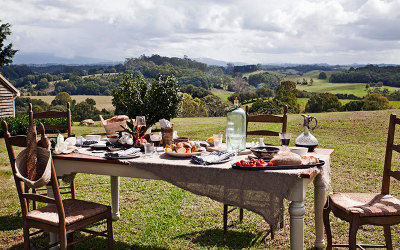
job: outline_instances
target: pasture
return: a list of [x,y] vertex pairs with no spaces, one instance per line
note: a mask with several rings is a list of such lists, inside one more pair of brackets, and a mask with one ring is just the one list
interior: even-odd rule
[[[88,95],[71,95],[71,98],[77,102],[78,103],[83,101],[87,98],[91,98],[95,100],[96,102],[96,107],[100,110],[104,108],[109,111],[114,111],[115,108],[113,107],[112,102],[112,96],[108,96]],[[44,101],[50,104],[54,99],[55,96],[29,96],[30,98],[35,99],[39,99]]]
[[[195,195],[163,181],[126,178],[121,178],[120,205],[121,219],[113,222],[115,247],[117,249],[289,249],[289,218],[286,203],[284,228],[277,231],[274,240],[265,237],[268,226],[259,215],[246,211],[243,224],[235,223],[225,236],[222,230],[222,204],[205,197]],[[319,147],[335,149],[331,165],[332,192],[379,192],[381,184],[389,113],[396,112],[400,114],[399,110],[384,110],[382,111],[326,113],[311,114],[318,118],[319,126],[313,133],[319,141]],[[22,221],[20,217],[20,207],[11,172],[3,139],[0,139],[0,197],[1,204],[0,217],[0,249],[22,249]],[[208,118],[184,118],[172,119],[180,136],[187,136],[194,140],[204,140],[214,133],[226,131],[226,117]],[[110,205],[110,177],[104,176],[78,174],[76,178],[76,188],[78,198]],[[305,249],[311,249],[315,238],[313,222],[313,189],[311,183],[306,195],[305,240]],[[371,244],[383,242],[383,231],[381,227],[363,226],[358,232],[358,242]],[[331,216],[334,242],[346,242],[348,235],[348,224]],[[302,118],[297,114],[289,114],[288,131],[292,133],[294,138],[301,133]],[[106,246],[106,239],[96,238],[85,243],[76,245],[74,249],[100,249]],[[104,129],[99,126],[91,128],[74,125],[73,131],[77,136],[89,133],[104,133]],[[392,226],[393,248],[400,249],[400,226]],[[400,182],[393,181],[392,195],[400,197]],[[38,244],[48,240],[48,234],[36,236],[33,241]],[[265,138],[265,142],[276,144],[280,143],[277,138]],[[394,157],[394,166],[398,166],[400,162],[398,153]],[[238,214],[230,216],[230,221],[236,221]],[[105,228],[102,223],[94,228]],[[295,145],[293,138],[289,146]],[[396,136],[396,142],[399,142],[400,136]],[[248,140],[258,140],[254,137]]]

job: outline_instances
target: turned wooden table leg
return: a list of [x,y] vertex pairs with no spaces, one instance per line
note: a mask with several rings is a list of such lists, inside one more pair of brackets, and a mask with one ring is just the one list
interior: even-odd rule
[[314,180],[314,202],[315,224],[315,233],[316,237],[315,242],[314,244],[316,248],[325,248],[324,235],[323,214],[323,210],[326,198],[326,188],[324,184],[320,175],[318,175]]
[[120,218],[119,205],[119,195],[120,181],[120,177],[118,176],[111,176],[111,189],[112,207],[112,218],[113,220],[117,220]]
[[292,201],[290,204],[289,210],[290,218],[290,241],[291,249],[294,250],[302,250],[304,247],[304,221],[305,209],[304,205],[302,201]]

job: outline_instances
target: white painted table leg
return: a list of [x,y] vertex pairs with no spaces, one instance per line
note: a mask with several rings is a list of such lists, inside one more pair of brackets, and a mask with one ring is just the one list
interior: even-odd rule
[[302,250],[304,247],[304,221],[305,209],[304,205],[302,201],[292,201],[290,204],[289,210],[290,218],[290,241],[291,249],[294,250]]
[[117,220],[120,218],[119,207],[119,193],[120,181],[120,177],[118,176],[111,176],[111,189],[112,207],[112,218],[113,220]]
[[316,248],[325,248],[324,235],[323,214],[323,210],[326,198],[326,188],[324,184],[320,175],[314,179],[314,200],[315,222],[315,233],[316,237],[315,242],[314,244]]

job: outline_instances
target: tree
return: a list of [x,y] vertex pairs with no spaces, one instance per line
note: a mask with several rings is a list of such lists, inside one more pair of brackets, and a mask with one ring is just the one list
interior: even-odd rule
[[375,93],[371,93],[367,95],[366,95],[364,99],[363,100],[364,104],[363,106],[363,110],[378,110],[387,109],[391,108],[390,104],[387,98],[379,94]]
[[305,112],[311,112],[315,113],[320,112],[332,112],[339,111],[342,105],[337,96],[334,95],[330,93],[321,93],[313,96],[309,99],[307,103],[305,108]]
[[45,78],[44,78],[40,79],[40,80],[36,86],[36,88],[34,89],[41,90],[45,89],[49,87],[49,83],[47,79]]
[[0,66],[1,68],[10,63],[12,63],[12,59],[11,58],[15,55],[18,50],[13,50],[12,47],[12,43],[9,44],[4,47],[3,47],[7,36],[12,34],[10,29],[11,25],[9,23],[5,23],[0,25]]
[[298,113],[299,111],[299,106],[297,102],[297,96],[298,90],[296,89],[296,85],[294,82],[290,81],[282,81],[278,87],[274,100],[282,103],[289,106],[289,110],[294,113]]
[[204,101],[198,98],[193,98],[190,94],[184,93],[183,94],[183,99],[180,106],[181,106],[181,110],[180,117],[203,117],[207,116],[207,113]]
[[143,115],[146,117],[146,126],[149,127],[158,122],[159,120],[164,118],[169,120],[178,116],[179,112],[179,106],[182,100],[182,96],[179,92],[179,86],[175,77],[173,76],[168,76],[159,74],[158,76],[149,83],[143,77],[139,76],[133,77],[129,75],[125,75],[124,79],[116,89],[112,90],[112,102],[116,109],[115,114],[125,114],[134,119],[136,116]]
[[69,102],[72,103],[72,99],[70,95],[68,93],[64,92],[59,92],[51,103],[52,106],[61,105],[65,105]]
[[318,79],[327,79],[327,76],[325,72],[320,72],[319,77],[318,75]]
[[234,88],[236,92],[241,92],[247,89],[249,85],[242,77],[238,77],[238,76],[233,79]]

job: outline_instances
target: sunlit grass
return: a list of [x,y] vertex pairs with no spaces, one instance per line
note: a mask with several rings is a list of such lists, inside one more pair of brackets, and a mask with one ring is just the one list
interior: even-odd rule
[[[224,237],[222,230],[222,204],[205,197],[192,194],[163,181],[159,181],[129,178],[121,178],[120,205],[121,219],[113,223],[116,249],[289,249],[289,217],[286,209],[285,216],[285,227],[276,232],[275,239],[261,239],[268,227],[261,217],[247,210],[242,224],[236,223]],[[395,112],[400,114],[399,110],[386,110],[369,112],[348,112],[311,114],[318,118],[319,126],[312,133],[319,139],[320,147],[336,149],[331,163],[332,192],[380,192],[389,114]],[[22,223],[18,198],[9,170],[9,165],[0,168],[0,249],[22,249]],[[216,133],[225,131],[226,117],[217,118],[184,118],[172,119],[180,136],[187,136],[195,140],[202,140]],[[78,174],[76,181],[78,198],[85,199],[111,205],[110,182],[109,176]],[[305,249],[311,249],[315,240],[313,218],[313,189],[311,184],[306,195],[305,242]],[[381,227],[363,226],[359,232],[358,241],[364,243],[383,243],[383,231]],[[346,242],[348,237],[348,224],[331,217],[331,222],[335,241]],[[301,132],[302,116],[290,114],[287,128],[293,135],[290,146]],[[86,243],[77,245],[75,249],[97,249],[106,247],[106,239],[95,239]],[[104,129],[99,126],[93,128],[74,126],[73,131],[77,136],[89,133],[104,133]],[[393,226],[392,231],[394,249],[400,248],[400,226]],[[2,163],[8,162],[3,139],[0,139],[0,158]],[[392,194],[400,198],[400,182],[393,181]],[[280,142],[275,138],[265,138],[265,140],[276,145]],[[398,166],[400,162],[397,154],[393,165]],[[237,213],[229,219],[237,220]],[[105,228],[103,223],[96,228]],[[248,140],[259,140],[256,136]],[[46,236],[40,240],[48,240]],[[396,141],[400,141],[398,135]]]

